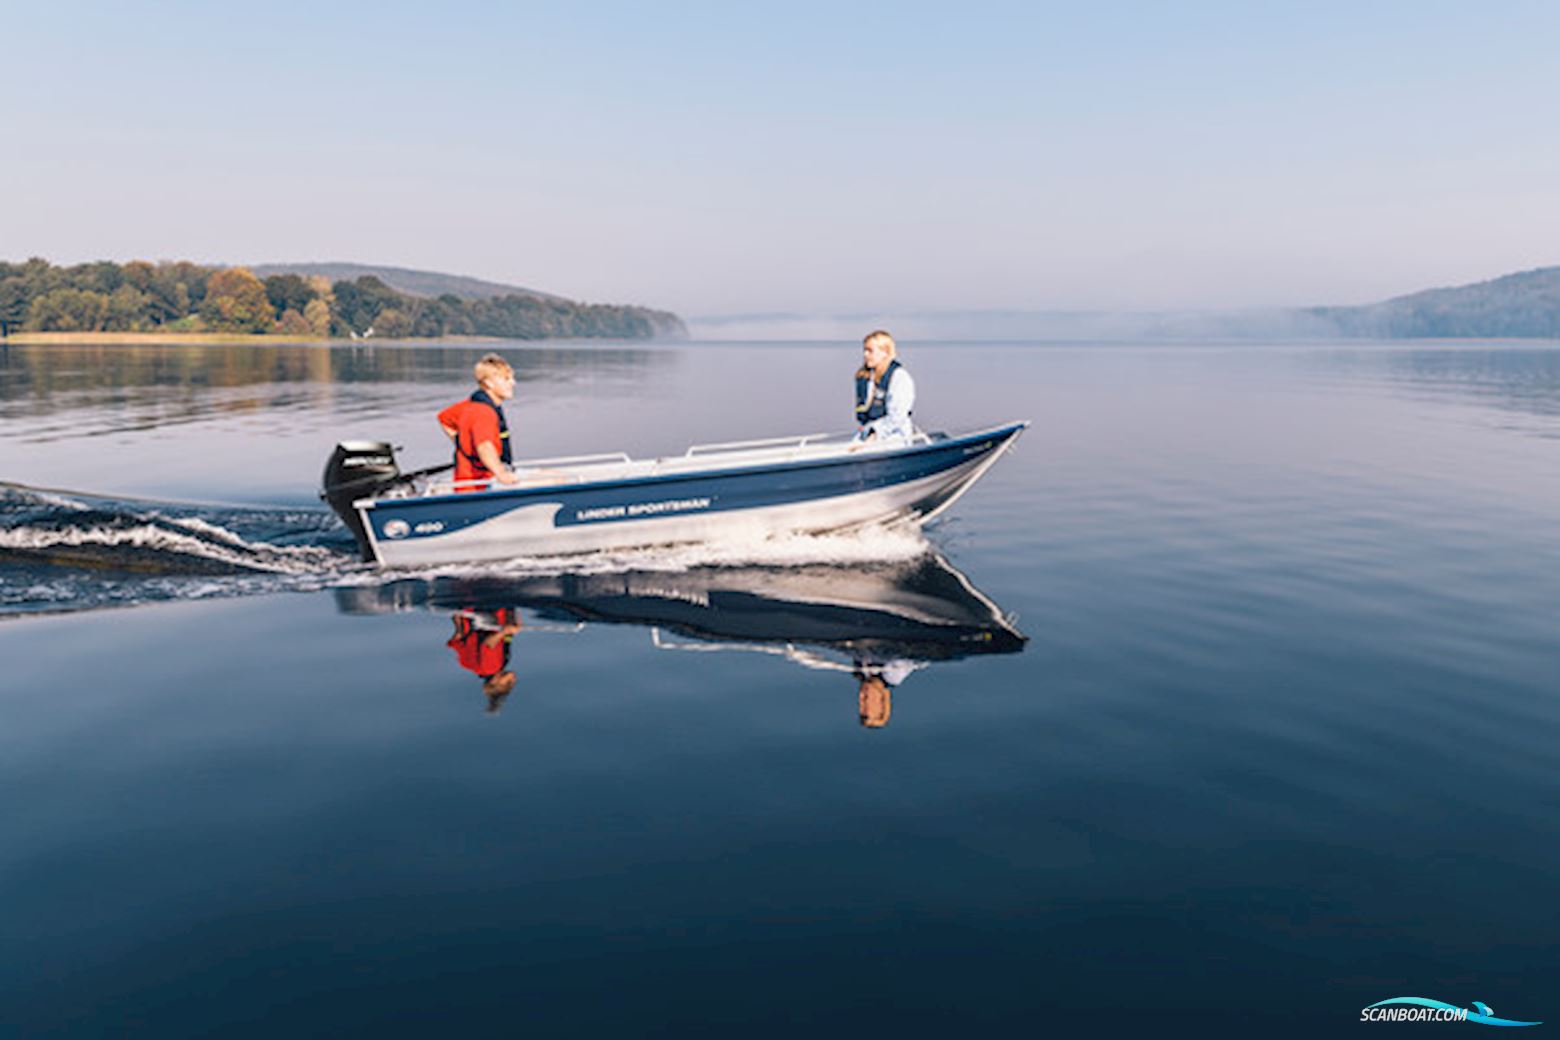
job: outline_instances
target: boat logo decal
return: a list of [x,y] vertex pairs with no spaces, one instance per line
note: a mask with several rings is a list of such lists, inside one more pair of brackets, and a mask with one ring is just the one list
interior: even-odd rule
[[382,532],[385,537],[391,539],[398,539],[406,537],[410,532],[410,525],[403,519],[391,519],[384,524]]
[[679,513],[710,508],[711,497],[698,497],[579,509],[575,511],[575,518],[577,522],[647,516],[672,512]]
[[416,533],[421,534],[434,534],[442,532],[446,526],[443,521],[425,521],[417,524],[415,528]]

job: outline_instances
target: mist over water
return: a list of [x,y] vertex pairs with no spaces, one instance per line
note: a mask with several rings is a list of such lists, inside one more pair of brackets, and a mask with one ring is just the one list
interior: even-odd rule
[[[131,1021],[158,1035],[316,1033],[689,1031],[952,1030],[1054,1021],[1133,1031],[1193,1017],[1203,1031],[1326,1036],[1373,1002],[1407,993],[1544,1020],[1556,969],[1548,863],[1560,854],[1556,608],[1560,603],[1560,349],[1493,345],[1037,345],[905,341],[922,428],[955,432],[1028,417],[1034,426],[951,512],[926,530],[380,574],[364,567],[314,492],[335,440],[389,439],[407,469],[447,461],[433,414],[467,390],[477,348],[15,348],[0,358],[0,767],[0,887],[12,940],[0,958],[0,1013],[27,1034],[98,1035]],[[844,429],[859,349],[850,341],[794,344],[502,345],[521,377],[509,415],[520,457],[622,450],[653,457],[697,443]]]

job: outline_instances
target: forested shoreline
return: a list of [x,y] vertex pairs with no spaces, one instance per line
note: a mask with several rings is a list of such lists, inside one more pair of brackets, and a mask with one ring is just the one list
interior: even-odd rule
[[334,282],[325,277],[281,274],[261,279],[245,267],[212,268],[185,261],[96,262],[62,267],[36,257],[21,263],[0,262],[0,333],[32,332],[218,334],[274,335],[290,338],[432,338],[467,335],[520,339],[597,338],[643,339],[686,336],[686,330],[676,314],[636,306],[593,304],[518,294],[465,301],[452,294],[424,298],[396,291],[373,275]]

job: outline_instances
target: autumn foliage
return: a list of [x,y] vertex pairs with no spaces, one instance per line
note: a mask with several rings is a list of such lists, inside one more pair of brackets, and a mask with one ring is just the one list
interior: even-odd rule
[[682,333],[682,325],[675,315],[639,307],[589,304],[517,294],[468,301],[449,294],[431,298],[398,292],[372,276],[334,282],[324,277],[283,274],[261,279],[245,267],[210,268],[184,261],[132,261],[123,265],[105,261],[60,268],[35,257],[23,263],[0,262],[0,334],[19,331],[62,332],[204,332],[268,334],[295,339],[338,337],[437,338],[449,335],[482,335],[523,339],[604,337],[641,338]]

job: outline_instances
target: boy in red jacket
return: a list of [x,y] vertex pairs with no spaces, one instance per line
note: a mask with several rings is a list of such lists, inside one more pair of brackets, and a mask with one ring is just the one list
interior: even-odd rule
[[478,388],[470,397],[441,411],[438,420],[445,433],[455,444],[455,478],[459,492],[485,490],[488,480],[497,479],[499,483],[509,485],[517,483],[518,479],[511,467],[512,457],[507,422],[500,404],[513,397],[515,382],[513,369],[500,355],[490,353],[481,358],[474,367]]

